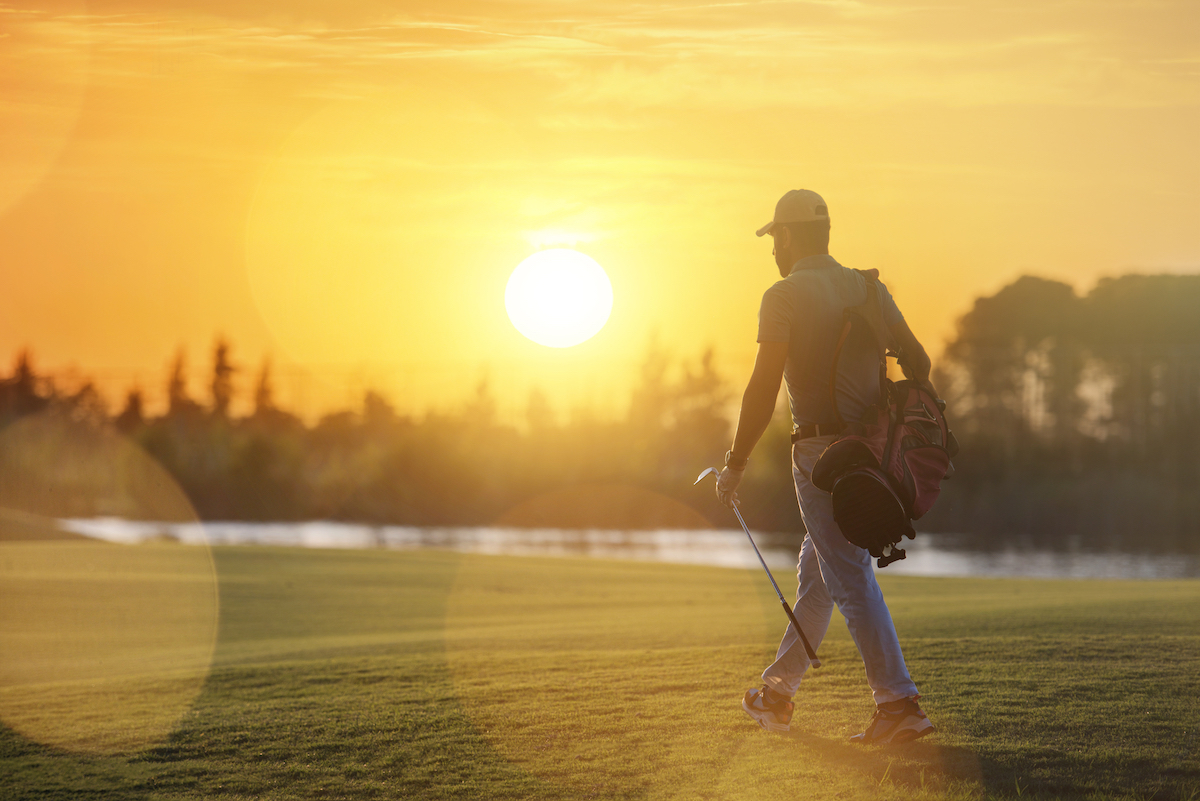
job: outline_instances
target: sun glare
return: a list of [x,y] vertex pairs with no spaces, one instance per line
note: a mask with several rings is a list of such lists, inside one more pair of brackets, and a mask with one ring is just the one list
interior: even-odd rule
[[506,287],[505,304],[508,315],[516,329],[530,340],[549,347],[564,348],[577,345],[589,339],[601,330],[609,318],[613,302],[612,285],[602,267],[592,258],[571,249],[554,248],[540,251],[523,260],[514,270]]

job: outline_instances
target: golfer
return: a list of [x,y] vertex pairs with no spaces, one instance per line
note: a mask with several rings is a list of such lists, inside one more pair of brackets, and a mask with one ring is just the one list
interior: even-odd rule
[[[852,741],[881,744],[913,740],[934,730],[917,702],[918,691],[907,670],[890,613],[878,586],[869,552],[846,541],[834,519],[831,494],[815,488],[809,479],[814,463],[839,432],[829,386],[835,348],[843,325],[843,310],[867,300],[866,279],[856,271],[842,266],[828,254],[830,218],[826,202],[814,191],[792,189],[777,202],[773,220],[756,232],[774,237],[774,259],[782,278],[764,293],[759,315],[758,350],[754,369],[742,401],[735,437],[716,485],[719,499],[731,507],[738,502],[736,491],[753,450],[772,418],[781,379],[785,377],[793,425],[792,465],[798,503],[807,532],[799,555],[796,618],[815,649],[819,647],[829,625],[834,604],[841,610],[862,659],[877,709],[867,728]],[[774,660],[762,673],[763,687],[746,692],[742,708],[767,731],[788,732],[794,706],[792,700],[810,663],[794,630],[789,624]],[[879,398],[879,355],[872,340],[851,335],[838,362],[838,408],[844,420],[859,420],[865,409]],[[884,318],[916,381],[928,381],[930,362],[886,288],[879,284]]]

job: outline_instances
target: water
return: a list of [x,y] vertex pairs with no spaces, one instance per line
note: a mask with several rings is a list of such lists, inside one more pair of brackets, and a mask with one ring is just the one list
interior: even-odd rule
[[[298,523],[244,523],[238,522],[166,523],[99,518],[61,521],[65,528],[80,534],[118,543],[135,543],[164,538],[187,544],[285,546],[319,548],[447,549],[467,553],[601,558],[745,568],[758,567],[758,562],[742,530],[679,530],[633,531],[453,527],[439,528],[362,525],[321,521]],[[907,558],[885,568],[888,575],[1159,579],[1200,577],[1200,557],[1189,555],[1014,550],[983,552],[953,548],[953,539],[920,533],[914,542],[905,541]],[[797,559],[795,538],[758,532],[754,537],[772,571],[793,572]]]

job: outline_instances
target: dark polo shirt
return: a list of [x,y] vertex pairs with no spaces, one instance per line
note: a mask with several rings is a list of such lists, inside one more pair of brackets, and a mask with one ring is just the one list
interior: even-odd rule
[[[844,308],[864,303],[867,296],[866,279],[856,271],[842,266],[829,255],[815,255],[797,261],[787,278],[776,283],[764,293],[759,314],[758,342],[786,342],[789,346],[784,375],[794,424],[831,424],[836,421],[830,400],[829,384],[833,353],[842,329]],[[838,408],[844,420],[858,420],[866,408],[879,399],[879,369],[878,354],[869,333],[859,326],[845,343],[838,365]],[[904,319],[886,287],[879,282],[884,322],[890,327]]]

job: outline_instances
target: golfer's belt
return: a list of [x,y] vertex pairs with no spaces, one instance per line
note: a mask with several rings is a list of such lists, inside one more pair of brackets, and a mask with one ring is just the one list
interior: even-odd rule
[[821,425],[817,424],[805,425],[795,427],[791,435],[791,442],[794,443],[800,440],[818,436],[833,435],[839,434],[844,429],[843,425],[834,423]]

